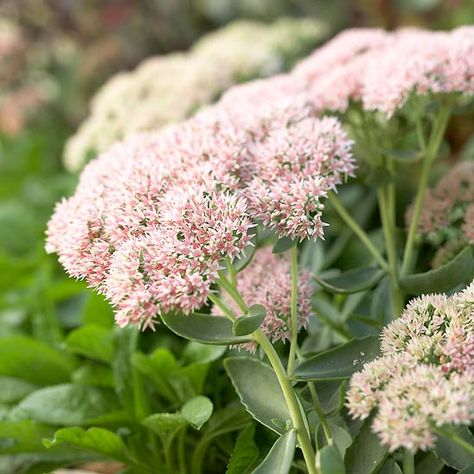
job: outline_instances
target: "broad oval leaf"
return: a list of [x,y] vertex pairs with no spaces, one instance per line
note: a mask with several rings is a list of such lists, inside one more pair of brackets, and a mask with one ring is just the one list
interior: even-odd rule
[[320,474],[345,474],[345,469],[343,460],[340,453],[338,449],[335,445],[328,445],[319,450],[317,454],[316,461]]
[[472,446],[474,446],[474,437],[466,426],[459,426],[448,429],[446,436],[439,434],[436,443],[434,451],[443,462],[454,469],[461,470],[467,468],[474,463],[474,454],[458,444],[458,443],[449,437],[454,436],[461,439]]
[[93,324],[87,324],[69,333],[66,339],[66,346],[68,350],[74,353],[103,362],[108,363],[112,361],[114,354],[113,334],[110,330],[101,326]]
[[275,419],[284,421],[292,420],[286,404],[284,396],[274,372],[269,366],[263,363],[258,360],[247,357],[233,357],[225,359],[224,365],[238,395],[242,403],[249,413],[258,421],[272,430],[280,434],[284,432],[271,421]]
[[296,241],[291,239],[288,237],[283,237],[277,241],[272,250],[272,253],[277,254],[283,253],[290,249],[295,245],[296,245]]
[[181,410],[181,414],[187,421],[191,426],[198,430],[200,430],[204,423],[211,417],[213,410],[213,404],[207,397],[203,396],[198,396],[185,403]]
[[416,295],[440,292],[445,292],[463,283],[471,281],[474,275],[474,259],[472,247],[469,246],[460,252],[456,257],[446,264],[440,267],[430,271],[406,276],[400,279],[400,283],[403,289],[410,294]]
[[221,345],[239,344],[248,342],[252,340],[252,336],[235,336],[233,333],[233,323],[224,317],[197,313],[186,315],[179,313],[170,312],[161,316],[162,321],[171,331],[184,338],[206,344]]
[[110,391],[88,386],[64,384],[38,390],[32,393],[20,402],[11,412],[11,416],[16,419],[30,419],[42,423],[64,426],[105,423],[109,421],[122,421],[126,418],[120,410],[117,398]]
[[346,470],[346,474],[371,474],[377,471],[384,461],[388,453],[388,448],[380,443],[377,435],[372,431],[371,427],[372,419],[370,418],[365,421],[353,442],[349,447],[346,452],[344,459]]
[[75,366],[75,362],[68,354],[55,349],[42,342],[26,336],[15,335],[6,337],[0,339],[0,375],[9,376],[19,378],[31,383],[41,385],[51,385],[63,383],[69,381],[70,375]]
[[315,280],[326,290],[329,292],[339,294],[346,294],[355,293],[371,289],[381,280],[385,273],[384,271],[376,267],[368,267],[358,269],[350,270],[332,277],[324,278],[314,276]]
[[248,315],[240,317],[236,319],[233,325],[233,332],[235,336],[244,336],[250,334],[259,328],[263,322],[265,318],[266,312],[265,308],[261,305],[253,305],[249,310]]
[[184,416],[178,413],[158,413],[149,416],[142,421],[142,424],[155,433],[160,439],[164,445],[165,449],[169,449],[174,438],[182,428],[183,428],[187,425],[187,421]]
[[294,378],[300,380],[311,380],[315,381],[336,380],[348,378],[355,372],[360,371],[365,363],[374,359],[380,354],[380,348],[378,336],[374,335],[370,335],[361,338],[355,339],[347,343],[311,357],[305,360],[298,365],[294,373]]
[[[393,458],[389,458],[384,464],[380,471],[380,474],[403,474],[403,473],[401,469],[397,463]],[[432,474],[435,474],[435,472],[431,471]],[[417,467],[416,472],[418,472],[418,468]]]
[[259,466],[251,472],[253,474],[287,474],[289,473],[294,456],[296,444],[296,430],[290,430],[281,436],[274,444],[265,458]]
[[126,447],[121,438],[113,432],[103,428],[93,427],[86,430],[80,427],[62,428],[56,432],[53,439],[44,439],[43,444],[48,448],[63,443],[69,443],[75,446],[104,455],[123,462],[127,462]]

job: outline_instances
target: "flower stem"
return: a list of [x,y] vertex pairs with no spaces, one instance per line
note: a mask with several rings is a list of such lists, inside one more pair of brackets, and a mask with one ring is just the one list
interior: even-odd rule
[[377,193],[379,204],[379,210],[382,223],[384,238],[388,256],[390,269],[389,268],[393,315],[395,318],[400,315],[403,309],[403,296],[399,287],[398,280],[398,266],[395,241],[395,229],[394,222],[392,218],[393,213],[390,206],[393,205],[389,196],[389,189],[385,186],[378,188]]
[[422,167],[421,174],[414,206],[413,215],[410,223],[407,240],[405,246],[401,271],[401,275],[404,276],[412,270],[413,266],[413,258],[415,238],[427,188],[429,176],[432,165],[436,158],[445,131],[448,123],[451,111],[451,107],[445,105],[441,110],[432,131],[430,139],[425,151],[426,151]]
[[257,342],[264,351],[268,358],[276,375],[284,396],[291,418],[305,461],[309,474],[319,474],[315,464],[315,456],[309,435],[306,429],[305,422],[298,403],[297,396],[287,375],[280,359],[273,346],[265,335],[259,329],[253,333]]
[[[305,461],[309,474],[319,474],[315,464],[315,456],[309,435],[306,429],[305,420],[305,414],[301,410],[297,397],[290,380],[276,351],[271,343],[261,330],[258,329],[252,333],[255,339],[267,356],[274,371],[284,396],[290,415]],[[242,311],[246,313],[248,308],[237,289],[225,276],[221,276],[218,281],[222,288],[231,296]]]
[[365,246],[378,263],[382,269],[389,273],[390,270],[388,264],[379,252],[372,243],[366,233],[357,223],[351,216],[344,207],[334,192],[329,193],[329,198],[334,208],[341,218],[351,229]]
[[209,300],[223,312],[225,316],[229,319],[233,321],[235,321],[236,317],[234,313],[232,311],[216,294],[210,293],[208,296]]
[[308,386],[311,396],[313,404],[315,411],[318,416],[326,438],[330,446],[333,442],[333,439],[331,430],[327,421],[326,415],[324,413],[320,404],[319,398],[316,389],[314,382],[308,382]]
[[404,454],[403,461],[403,474],[415,474],[414,459],[414,454],[411,452],[407,450],[406,449]]
[[295,358],[297,346],[297,334],[298,330],[297,311],[298,289],[298,248],[296,244],[291,249],[291,304],[290,308],[291,328],[290,348],[288,362],[287,371],[289,378],[293,374],[295,362]]

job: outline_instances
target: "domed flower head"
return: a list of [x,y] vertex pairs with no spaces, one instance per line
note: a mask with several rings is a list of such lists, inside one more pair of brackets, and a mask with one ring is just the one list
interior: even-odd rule
[[[260,304],[266,308],[266,316],[260,328],[267,337],[273,342],[290,339],[291,333],[290,311],[291,307],[291,277],[290,262],[287,256],[276,255],[272,253],[271,247],[258,248],[250,265],[238,274],[237,288],[247,305]],[[313,289],[309,272],[303,271],[298,274],[298,329],[305,327],[311,312],[311,300]],[[223,299],[231,308],[238,317],[243,317],[239,309],[230,297],[226,294]],[[238,347],[254,352],[257,347],[253,342]],[[213,308],[213,312],[220,315],[222,314],[218,308]]]
[[390,324],[384,331],[382,337],[382,356],[364,366],[363,370],[353,375],[347,396],[349,413],[354,417],[363,419],[375,412],[372,428],[392,451],[402,447],[412,451],[431,448],[436,440],[436,428],[448,425],[470,425],[474,419],[474,281],[467,289],[450,297],[443,295],[425,295],[410,302],[401,317]]
[[324,224],[322,221],[323,201],[329,191],[333,189],[344,180],[346,175],[351,175],[355,167],[351,151],[351,142],[336,119],[330,118],[317,119],[309,118],[274,131],[252,150],[257,165],[256,175],[245,192],[249,202],[249,210],[253,217],[277,232],[280,237],[289,237],[293,239],[300,239],[322,237]]

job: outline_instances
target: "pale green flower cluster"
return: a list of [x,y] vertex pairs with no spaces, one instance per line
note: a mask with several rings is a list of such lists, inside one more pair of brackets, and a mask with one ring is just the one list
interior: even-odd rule
[[326,36],[327,30],[323,25],[312,20],[286,18],[269,25],[250,21],[239,21],[206,36],[198,42],[190,51],[149,58],[132,71],[118,74],[106,83],[93,99],[90,116],[84,121],[77,132],[66,144],[64,160],[67,168],[72,171],[79,170],[91,158],[114,142],[133,133],[158,129],[168,124],[178,122],[190,116],[199,108],[216,100],[222,92],[234,84],[255,78],[269,76],[287,69],[295,60],[305,54]]

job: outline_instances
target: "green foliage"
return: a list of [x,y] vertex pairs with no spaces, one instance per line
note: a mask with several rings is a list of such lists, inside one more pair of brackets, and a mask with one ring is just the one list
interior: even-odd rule
[[255,424],[249,424],[249,426],[243,430],[238,436],[227,467],[226,474],[249,474],[252,468],[259,456],[259,450],[254,440],[255,430]]
[[290,470],[294,455],[296,443],[296,435],[295,430],[290,430],[279,437],[264,459],[252,472],[252,474],[288,474]]
[[225,367],[235,389],[242,403],[248,412],[258,421],[274,431],[280,434],[285,430],[275,424],[274,419],[284,423],[291,419],[283,394],[275,374],[270,367],[257,360],[246,357],[235,357],[233,358],[227,358],[224,362]]
[[326,290],[331,293],[342,294],[358,293],[372,288],[381,280],[385,272],[375,267],[364,268],[351,270],[332,277],[324,278],[315,275],[315,280]]
[[360,370],[365,363],[377,357],[380,353],[379,342],[377,336],[366,336],[366,337],[354,340],[342,345],[302,361],[297,367],[295,371],[295,378],[302,380],[335,380],[348,378],[355,372]]

